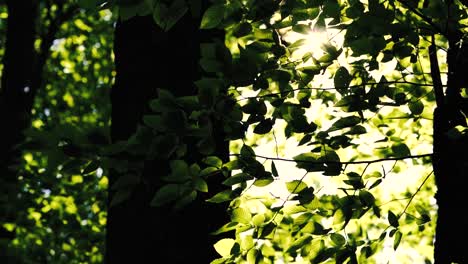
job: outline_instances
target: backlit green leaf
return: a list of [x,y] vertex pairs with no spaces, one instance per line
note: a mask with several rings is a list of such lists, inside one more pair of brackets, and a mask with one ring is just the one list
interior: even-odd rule
[[231,255],[231,250],[233,247],[235,243],[235,240],[230,238],[224,238],[226,239],[222,239],[214,244],[214,247],[217,253],[221,255],[223,257],[227,257]]
[[205,12],[202,18],[202,19],[200,27],[202,29],[209,29],[217,27],[222,21],[224,17],[224,14],[225,8],[223,4],[217,4],[210,6]]
[[151,206],[158,207],[164,205],[177,199],[179,194],[179,185],[177,184],[167,184],[158,189],[151,202]]

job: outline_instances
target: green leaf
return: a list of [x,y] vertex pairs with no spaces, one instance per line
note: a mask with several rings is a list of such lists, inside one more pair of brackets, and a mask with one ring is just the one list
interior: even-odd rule
[[224,17],[224,14],[225,8],[223,4],[217,4],[210,6],[205,12],[202,18],[201,24],[200,27],[202,29],[211,29],[217,27],[222,21]]
[[356,125],[352,127],[351,128],[348,132],[347,132],[344,134],[351,135],[358,135],[367,133],[367,132],[366,128],[360,125]]
[[163,29],[165,29],[166,25],[166,20],[168,11],[168,7],[161,1],[156,1],[153,10],[153,19],[157,25],[158,25]]
[[211,78],[203,78],[195,82],[195,84],[198,88],[198,99],[200,103],[201,104],[205,106],[212,107],[219,93],[219,89],[221,88],[222,84],[222,83],[219,79]]
[[175,109],[177,106],[174,95],[168,90],[166,89],[159,89],[158,92],[158,98],[159,102],[162,106],[167,107],[168,110],[173,109]]
[[174,209],[180,209],[184,207],[189,204],[195,200],[197,196],[197,192],[195,191],[191,191],[190,193],[186,194],[184,194],[181,198],[176,201],[174,205]]
[[184,0],[177,0],[173,1],[170,7],[166,16],[165,25],[164,29],[167,31],[171,29],[185,14],[188,10],[188,6]]
[[294,241],[291,245],[287,250],[287,252],[293,253],[297,251],[299,249],[303,248],[305,245],[310,244],[311,240],[312,242],[312,236],[309,234],[307,234],[303,236]]
[[255,127],[253,132],[257,134],[265,134],[271,131],[271,130],[273,126],[273,122],[270,118],[262,120],[262,121]]
[[274,163],[274,161],[270,162],[273,164],[271,164],[272,174],[273,176],[278,177],[279,175],[276,167]]
[[335,88],[340,89],[344,89],[348,88],[352,78],[348,71],[345,67],[339,67],[335,73],[334,80],[334,82]]
[[362,203],[366,205],[367,206],[373,206],[375,202],[375,199],[373,195],[369,192],[361,189],[359,192],[359,197]]
[[167,184],[158,189],[150,204],[151,206],[158,207],[169,203],[177,199],[179,194],[179,185],[177,184]]
[[305,39],[300,39],[294,42],[290,45],[289,44],[288,49],[293,50],[299,48],[303,46],[307,43],[307,40]]
[[231,250],[233,247],[235,243],[235,240],[230,238],[224,238],[214,244],[214,247],[217,253],[221,255],[223,257],[229,257],[231,254]]
[[222,160],[219,157],[215,156],[209,156],[204,159],[203,160],[204,163],[210,166],[218,168],[221,168],[223,164]]
[[231,221],[245,224],[249,224],[251,220],[252,216],[250,212],[247,210],[241,207],[234,209],[231,214]]
[[239,183],[245,182],[254,178],[249,174],[245,173],[240,173],[230,177],[223,181],[223,184],[228,186],[232,186]]
[[346,243],[346,239],[341,235],[337,233],[332,233],[331,235],[330,233],[330,238],[335,245],[338,246],[342,246]]
[[410,150],[406,144],[402,143],[396,143],[391,146],[392,153],[393,151],[394,156],[399,157],[401,157],[410,156],[411,154]]
[[425,213],[423,214],[422,214],[420,218],[417,219],[417,224],[419,225],[423,225],[431,221],[431,219],[429,215]]
[[398,230],[397,230],[394,235],[394,240],[393,247],[395,251],[398,247],[401,241],[402,235],[402,233]]
[[253,149],[249,146],[244,144],[241,149],[240,153],[240,157],[250,159],[248,158],[253,158],[255,157],[255,153]]
[[219,169],[215,167],[208,167],[200,171],[199,176],[202,177],[206,177],[211,175],[214,174],[219,171]]
[[270,184],[274,181],[274,178],[272,177],[267,177],[263,178],[260,178],[255,180],[253,184],[254,184],[254,186],[260,187],[264,187]]
[[166,126],[164,125],[162,121],[162,117],[159,115],[145,115],[144,114],[143,119],[144,124],[154,129],[159,132],[162,132],[166,130]]
[[382,184],[382,179],[379,179],[375,181],[369,188],[369,190],[374,188],[380,184],[381,182]]
[[310,26],[303,24],[297,24],[292,27],[292,29],[293,31],[301,34],[308,34],[312,31],[311,30]]
[[405,104],[406,102],[406,94],[401,92],[400,93],[396,93],[394,96],[395,103],[399,105]]
[[332,125],[328,131],[330,131],[328,132],[339,130],[348,127],[352,127],[360,123],[361,119],[359,117],[355,116],[350,116],[342,118],[341,118],[334,123]]
[[223,168],[225,168],[229,171],[230,171],[234,170],[239,169],[241,168],[241,164],[240,164],[239,160],[235,159],[236,160],[232,160],[228,162],[223,165]]
[[234,36],[238,38],[245,36],[251,33],[252,31],[252,27],[250,23],[246,22],[243,22],[235,26],[232,33],[233,35]]
[[314,191],[315,191],[313,187],[307,187],[299,192],[297,197],[294,198],[294,200],[299,200],[300,204],[307,204],[311,203],[314,199],[315,196]]
[[408,106],[410,110],[413,115],[419,115],[423,112],[424,108],[424,104],[419,100],[412,102],[410,102]]
[[259,227],[258,226],[264,225],[262,224],[264,223],[266,218],[265,217],[263,214],[256,214],[256,215],[252,217],[252,222],[255,226]]
[[395,227],[395,228],[399,226],[398,218],[393,212],[389,210],[388,213],[388,221],[391,226]]
[[296,194],[300,192],[308,187],[303,181],[298,180],[294,180],[290,182],[286,182],[286,186],[288,191],[291,193],[292,193]]
[[312,138],[312,134],[307,134],[299,141],[298,146],[300,146],[310,142]]
[[201,192],[208,192],[208,186],[207,182],[203,179],[199,177],[193,181],[194,187],[197,190]]
[[200,108],[199,101],[197,96],[180,96],[182,97],[177,97],[175,100],[176,103],[182,107],[187,110],[196,110]]
[[320,155],[319,157],[317,154],[311,153],[304,153],[293,157],[296,162],[296,167],[304,169],[310,172],[315,171],[320,171],[324,170],[324,163],[319,162]]
[[267,108],[264,102],[265,101],[260,101],[256,99],[249,99],[247,103],[243,106],[242,107],[242,111],[247,114],[254,114],[261,115],[265,115],[267,111]]
[[110,205],[110,207],[113,207],[127,200],[131,195],[133,191],[133,189],[119,189],[113,196]]
[[190,164],[189,170],[190,174],[192,177],[199,176],[201,169],[199,165],[195,163],[191,165]]
[[233,222],[229,222],[217,230],[211,233],[213,235],[217,235],[223,233],[228,232],[232,230],[235,230],[238,224],[239,223]]
[[97,160],[93,160],[83,169],[82,174],[85,175],[89,174],[97,170],[100,166],[100,162]]
[[225,190],[215,194],[212,198],[205,200],[208,202],[216,203],[220,203],[224,202],[229,201],[231,200],[233,195],[232,190]]
[[187,180],[190,179],[189,167],[187,163],[183,160],[171,160],[170,163],[171,173],[169,177],[167,177],[167,180],[174,182],[182,182]]

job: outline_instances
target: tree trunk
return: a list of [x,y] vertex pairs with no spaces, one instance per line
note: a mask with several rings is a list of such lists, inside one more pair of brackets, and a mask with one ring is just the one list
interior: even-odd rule
[[[135,17],[126,21],[119,21],[116,26],[114,47],[116,70],[116,80],[111,93],[112,111],[111,137],[113,142],[127,139],[134,133],[144,114],[148,112],[148,102],[156,96],[156,88],[168,89],[177,96],[196,95],[196,90],[193,82],[201,77],[198,64],[200,40],[209,41],[217,32],[202,32],[198,29],[199,21],[187,14],[168,32],[163,32],[153,21],[151,17]],[[209,233],[215,230],[228,220],[224,206],[206,204],[203,197],[179,211],[174,211],[169,208],[151,208],[150,202],[155,192],[161,185],[161,177],[165,176],[168,170],[167,161],[154,161],[145,165],[144,174],[145,182],[134,191],[128,200],[109,208],[107,226],[106,263],[208,263],[218,256],[212,246],[215,240]],[[228,145],[219,134],[216,155],[228,159]],[[110,171],[109,187],[118,179],[119,173]],[[197,160],[196,153],[191,153],[189,145],[187,157],[191,160]],[[210,183],[210,195],[219,190]],[[110,188],[108,201],[111,201],[114,194]]]
[[462,36],[458,34],[453,34],[452,39],[449,38],[449,47],[447,59],[448,73],[447,87],[443,103],[434,110],[434,151],[433,164],[437,187],[436,197],[438,206],[438,214],[436,231],[434,260],[436,264],[457,263],[468,263],[468,254],[466,250],[466,237],[468,237],[468,230],[465,226],[468,222],[468,216],[466,212],[466,199],[468,171],[468,136],[457,138],[451,137],[446,133],[458,125],[466,126],[466,119],[462,113],[466,103],[460,96],[461,87],[465,87],[468,82],[466,75],[466,64],[461,62],[466,60],[468,46],[462,48],[458,47]]
[[[0,117],[2,124],[2,137],[0,137],[0,200],[1,204],[0,213],[0,223],[9,222],[14,222],[15,216],[15,203],[17,192],[17,177],[14,166],[19,163],[20,153],[16,146],[22,142],[23,138],[22,131],[30,125],[30,112],[32,108],[35,87],[32,87],[36,81],[34,41],[35,41],[35,21],[37,17],[38,2],[34,0],[28,0],[22,1],[12,0],[7,2],[8,13],[6,39],[5,53],[3,59],[3,69],[0,90]],[[0,239],[11,239],[13,234],[7,231],[0,224]],[[5,252],[1,247],[0,252]]]

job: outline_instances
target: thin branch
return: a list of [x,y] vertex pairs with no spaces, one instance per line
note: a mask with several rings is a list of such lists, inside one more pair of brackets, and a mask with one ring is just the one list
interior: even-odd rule
[[[432,157],[433,153],[428,153],[426,154],[414,155],[399,157],[390,157],[372,160],[362,161],[342,161],[344,162],[338,161],[320,161],[302,160],[298,159],[296,160],[292,159],[282,158],[269,157],[261,155],[256,155],[256,157],[265,159],[269,160],[273,160],[289,162],[300,162],[310,164],[340,164],[344,165],[353,164],[368,164],[387,161],[395,161],[409,159],[415,159],[428,157]],[[230,154],[230,156],[240,156],[240,154]]]
[[404,209],[400,215],[399,217],[400,217],[407,212],[406,211],[414,198],[419,192],[424,185],[428,179],[433,173],[435,171],[431,171],[425,178],[422,183],[421,183],[416,191],[416,192],[413,193]]

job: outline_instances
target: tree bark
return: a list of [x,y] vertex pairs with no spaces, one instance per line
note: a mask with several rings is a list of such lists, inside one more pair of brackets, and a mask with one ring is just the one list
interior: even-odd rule
[[[0,194],[2,205],[0,212],[0,223],[14,221],[15,217],[15,203],[17,192],[17,179],[14,166],[19,164],[20,152],[16,147],[23,139],[22,131],[30,125],[30,112],[32,108],[34,93],[34,89],[33,85],[36,80],[35,58],[34,43],[36,31],[35,30],[38,7],[38,2],[33,0],[18,1],[11,0],[7,2],[8,13],[6,39],[5,53],[3,59],[3,69],[0,90],[0,118],[2,121],[2,137],[0,137]],[[7,231],[0,225],[0,238],[12,239],[13,234]],[[1,248],[0,252],[5,252]]]
[[438,207],[438,214],[436,230],[434,258],[436,264],[455,263],[468,263],[468,255],[466,248],[466,239],[468,232],[465,226],[468,222],[468,216],[465,211],[466,205],[466,196],[468,172],[468,137],[453,138],[446,133],[458,125],[466,126],[466,120],[462,112],[466,103],[462,99],[460,94],[462,86],[467,88],[468,80],[466,76],[466,65],[459,60],[465,60],[467,48],[460,48],[459,44],[462,38],[460,34],[452,33],[449,38],[449,48],[447,56],[448,72],[447,88],[443,100],[438,105],[434,112],[434,120],[433,165],[437,188],[436,196]]
[[[175,96],[196,95],[196,89],[193,82],[200,78],[199,61],[199,46],[201,41],[207,41],[218,32],[202,32],[198,28],[200,21],[187,14],[168,32],[162,31],[153,21],[151,17],[135,17],[125,21],[119,21],[116,26],[114,47],[116,71],[116,80],[111,93],[112,113],[111,135],[112,141],[126,140],[134,133],[144,114],[148,112],[148,102],[156,96],[156,88],[169,89]],[[138,186],[129,199],[108,209],[106,248],[106,263],[112,264],[119,263],[207,263],[218,257],[213,247],[215,240],[209,233],[215,230],[228,220],[224,206],[207,204],[203,201],[207,197],[201,197],[185,208],[179,211],[174,211],[167,207],[157,208],[150,207],[150,202],[155,192],[161,185],[161,177],[165,176],[168,170],[167,161],[154,161],[145,165],[144,173],[145,183]],[[223,140],[222,135],[218,135],[216,154],[227,161],[229,152],[228,143]],[[119,178],[119,173],[111,170],[109,187]],[[187,157],[193,161],[197,160],[196,156],[189,145]],[[210,183],[210,195],[218,191],[215,183]],[[109,189],[109,202],[113,197],[114,193]]]

